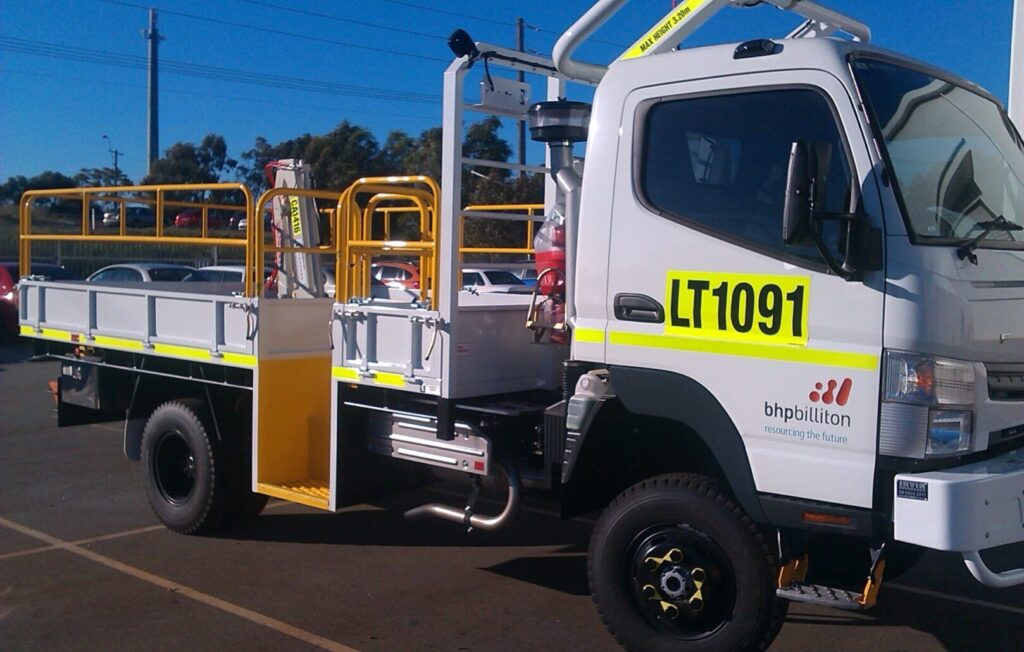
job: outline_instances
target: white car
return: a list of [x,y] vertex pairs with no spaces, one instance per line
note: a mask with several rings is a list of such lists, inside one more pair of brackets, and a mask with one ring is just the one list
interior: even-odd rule
[[165,282],[175,282],[182,281],[186,276],[195,271],[193,267],[177,264],[155,263],[125,263],[106,266],[95,272],[86,279],[87,282],[110,283]]
[[508,270],[496,269],[462,269],[462,287],[478,293],[506,293],[527,294],[532,292],[532,288],[512,272]]

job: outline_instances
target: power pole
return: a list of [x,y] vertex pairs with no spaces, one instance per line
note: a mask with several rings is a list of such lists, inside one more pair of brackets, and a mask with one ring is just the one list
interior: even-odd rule
[[147,117],[147,162],[150,169],[159,155],[158,114],[158,44],[163,38],[159,33],[157,27],[157,15],[155,9],[149,8],[149,27],[142,31],[143,36],[148,42],[148,81],[147,98],[148,102]]
[[[526,161],[526,145],[525,122],[521,119],[517,124],[518,146],[518,161],[520,165],[525,165]],[[516,49],[520,52],[524,52],[524,21],[522,17],[516,19]],[[521,83],[525,79],[523,71],[517,71],[517,81]],[[520,170],[519,174],[522,176],[526,174],[524,170]]]
[[1024,131],[1024,3],[1019,0],[1014,0],[1013,12],[1008,105],[1010,117],[1019,131]]
[[102,138],[108,142],[108,152],[113,156],[113,164],[115,176],[114,181],[115,185],[120,185],[120,174],[118,164],[119,156],[123,155],[123,152],[121,152],[115,148],[107,135],[103,133]]

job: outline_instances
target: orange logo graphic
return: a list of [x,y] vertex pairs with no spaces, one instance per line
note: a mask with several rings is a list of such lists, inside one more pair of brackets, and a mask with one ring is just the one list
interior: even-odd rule
[[830,404],[834,403],[839,406],[846,406],[852,389],[852,379],[846,377],[841,384],[836,380],[830,378],[827,382],[827,386],[822,383],[815,383],[815,391],[810,392],[809,396],[809,400],[816,403],[821,402],[826,404]]

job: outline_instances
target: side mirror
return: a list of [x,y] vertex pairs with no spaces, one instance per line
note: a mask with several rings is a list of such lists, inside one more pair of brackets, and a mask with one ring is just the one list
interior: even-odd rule
[[815,183],[817,176],[817,156],[811,143],[803,140],[797,140],[791,145],[786,184],[782,231],[783,241],[788,245],[796,245],[809,244],[811,240],[811,221],[815,206]]

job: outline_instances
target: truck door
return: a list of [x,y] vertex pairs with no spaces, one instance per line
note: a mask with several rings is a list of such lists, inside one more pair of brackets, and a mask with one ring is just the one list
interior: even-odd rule
[[[829,272],[816,248],[786,246],[782,240],[781,220],[790,143],[802,138],[830,151],[824,210],[839,213],[858,201],[874,226],[881,226],[879,201],[870,155],[852,98],[835,76],[813,71],[783,71],[649,87],[632,92],[626,99],[616,176],[607,303],[610,308],[605,336],[607,362],[628,381],[630,368],[660,370],[692,379],[717,399],[739,433],[758,492],[864,507],[871,507],[877,429],[884,274],[870,271],[863,280],[846,281]],[[677,388],[657,397],[682,414],[687,410],[687,396],[676,396],[680,383],[665,383]],[[825,230],[829,245],[840,259],[841,227],[835,222]],[[701,436],[732,436],[715,432]]]

